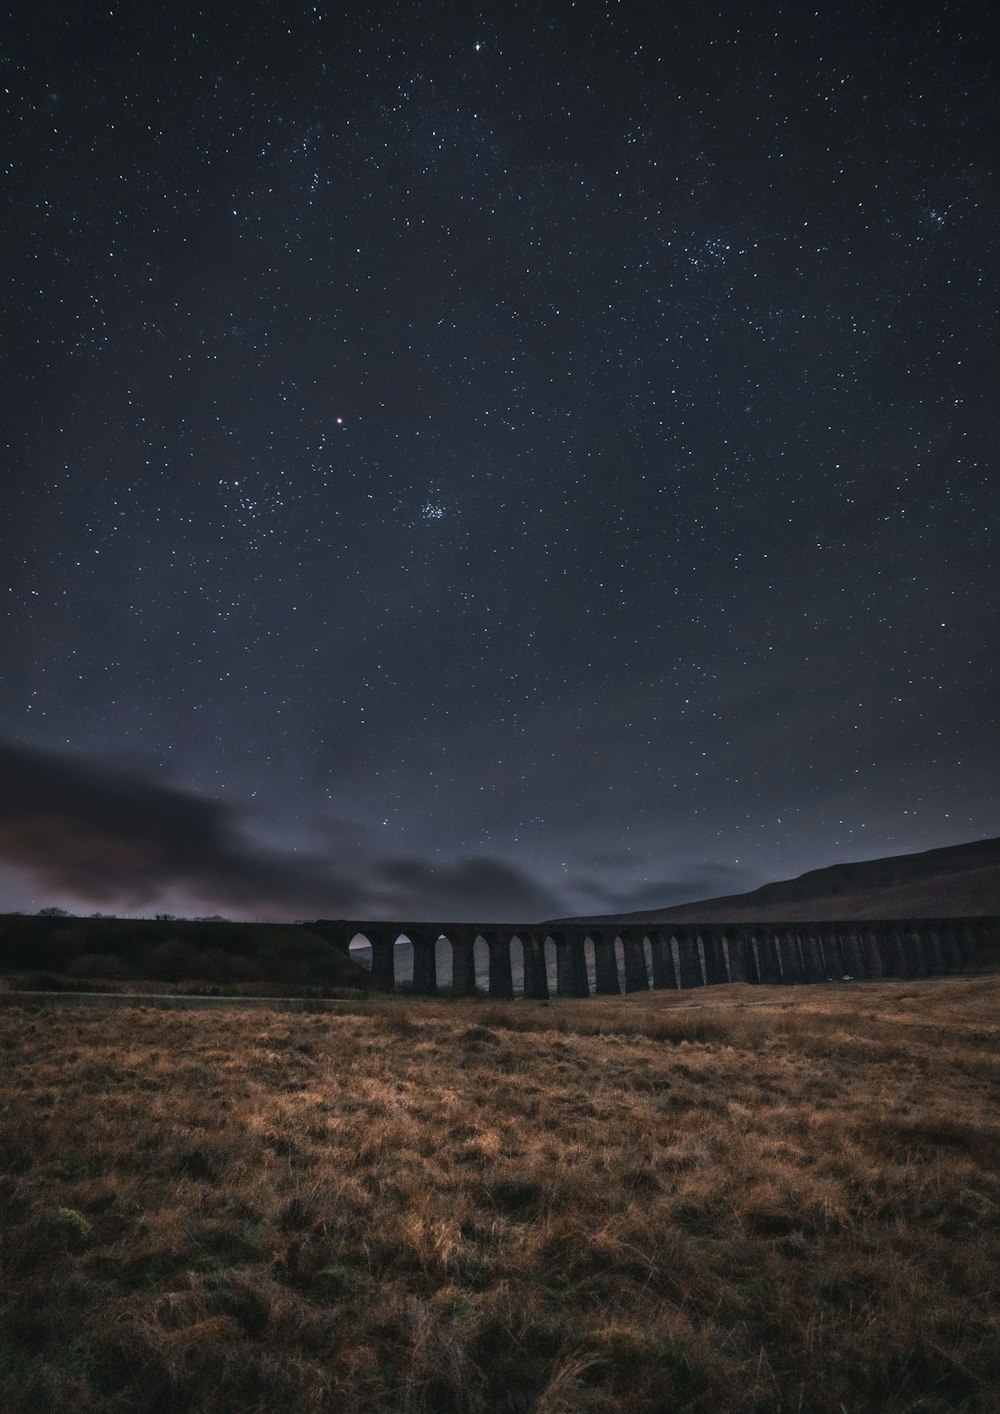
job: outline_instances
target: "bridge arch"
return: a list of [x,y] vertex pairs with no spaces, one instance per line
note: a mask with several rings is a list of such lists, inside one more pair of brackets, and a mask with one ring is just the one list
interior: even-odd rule
[[[481,931],[477,932],[471,943],[471,947],[473,962],[473,972],[476,990],[488,994],[489,990],[489,962],[490,954],[488,941]],[[508,939],[508,948],[511,941]]]
[[594,987],[596,995],[618,995],[621,991],[621,979],[618,966],[616,943],[614,932],[601,929],[589,929],[588,934],[594,957]]
[[649,973],[647,962],[644,930],[640,928],[620,930],[618,936],[621,947],[622,965],[622,975],[625,993],[649,990]]
[[775,935],[775,948],[782,981],[789,984],[799,984],[803,979],[803,970],[797,930],[786,928],[777,928]]
[[757,981],[762,984],[775,984],[781,982],[781,973],[773,933],[769,928],[758,926],[751,931],[751,950]]
[[549,996],[548,970],[546,965],[544,941],[535,931],[528,929],[518,929],[514,936],[515,940],[521,945],[522,953],[523,994],[526,998],[538,1000],[547,1000]]
[[415,957],[412,938],[407,933],[399,932],[391,942],[394,974],[394,984],[397,989],[408,990],[415,989],[414,967]]
[[492,929],[483,929],[481,934],[486,947],[487,988],[490,998],[509,999],[514,995],[510,937],[504,932]]
[[725,966],[730,982],[745,982],[747,978],[747,969],[746,956],[743,938],[739,929],[733,928],[725,928],[722,932],[722,944]]
[[[475,938],[470,936],[468,930],[454,928],[442,934],[438,942],[438,977],[442,979],[450,975],[450,985],[452,993],[457,996],[475,995],[477,991],[475,964]],[[442,942],[450,952],[449,958],[447,950],[443,959],[440,955]]]
[[698,941],[704,976],[705,985],[718,985],[729,981],[725,956],[722,931],[714,927],[701,927],[698,931]]
[[704,979],[695,933],[684,926],[674,929],[670,940],[679,987],[685,989],[704,986]]
[[811,924],[802,924],[799,935],[800,950],[804,982],[815,983],[825,979],[825,971],[821,942],[817,929]]
[[676,989],[678,985],[677,977],[669,931],[665,932],[661,929],[655,929],[649,936],[651,956],[651,976],[654,989]]

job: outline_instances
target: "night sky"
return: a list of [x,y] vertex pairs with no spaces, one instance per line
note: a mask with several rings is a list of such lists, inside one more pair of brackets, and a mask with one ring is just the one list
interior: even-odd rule
[[3,161],[0,548],[0,907],[194,911],[277,918],[353,915],[516,919],[649,906],[732,892],[828,863],[917,850],[1000,833],[996,454],[999,443],[1000,116],[994,28],[979,3],[736,3],[276,4],[37,4],[8,6],[0,41]]

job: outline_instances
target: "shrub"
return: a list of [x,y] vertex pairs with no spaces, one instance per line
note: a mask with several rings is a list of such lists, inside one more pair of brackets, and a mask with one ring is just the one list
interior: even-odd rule
[[151,977],[164,981],[175,981],[187,976],[197,975],[199,956],[197,950],[190,945],[176,938],[171,938],[150,948],[143,959],[144,971]]
[[72,960],[67,964],[66,971],[67,976],[75,978],[110,980],[123,980],[129,977],[129,969],[120,957],[107,953],[89,953]]
[[62,992],[76,989],[73,984],[64,977],[51,973],[31,973],[11,980],[10,985],[11,990],[18,991],[29,991]]
[[53,1212],[46,1215],[43,1226],[48,1236],[54,1240],[68,1247],[81,1247],[87,1245],[93,1236],[93,1225],[79,1210],[69,1207],[59,1207]]

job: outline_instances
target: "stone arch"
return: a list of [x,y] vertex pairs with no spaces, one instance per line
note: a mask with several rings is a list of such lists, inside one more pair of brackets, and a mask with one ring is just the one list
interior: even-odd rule
[[948,919],[940,923],[939,932],[942,952],[948,972],[956,973],[962,970],[963,962],[959,944],[957,928],[954,920]]
[[[475,969],[475,938],[464,931],[457,930],[441,936],[451,945],[450,967],[451,989],[456,996],[474,995],[477,991]],[[444,962],[439,958],[438,972],[439,978],[448,975],[447,966],[449,959],[445,958]]]
[[781,976],[772,930],[765,927],[754,927],[751,936],[751,951],[758,982],[762,984],[774,984],[780,982]]
[[717,985],[728,981],[720,936],[715,929],[701,926],[698,930],[698,945],[702,963],[705,985]]
[[510,999],[514,996],[513,973],[511,951],[511,938],[504,932],[493,929],[488,929],[481,932],[486,945],[487,984],[489,997],[496,999]]
[[992,941],[997,938],[998,923],[996,919],[984,917],[977,920],[973,926],[974,944],[973,962],[989,949]]
[[348,944],[348,955],[371,973],[373,957],[371,941],[363,930],[358,930],[351,935]]
[[[399,971],[400,957],[396,945],[400,935],[397,928],[393,925],[364,924],[355,936],[366,939],[371,949],[371,966],[372,986],[379,990],[392,991],[400,979]],[[409,955],[403,958],[404,963],[409,964]],[[413,975],[409,966],[407,970]]]
[[917,933],[912,923],[908,921],[901,926],[900,931],[908,977],[918,978],[922,976],[924,972],[923,950]]
[[820,930],[820,942],[824,959],[825,975],[827,980],[839,980],[844,974],[845,969],[841,953],[839,939],[837,931],[834,927],[827,925]]
[[575,927],[570,930],[569,945],[572,953],[574,974],[576,978],[580,996],[588,997],[592,994],[590,961],[588,954],[586,929],[582,927]]
[[693,939],[696,963],[701,976],[701,985],[706,985],[707,981],[703,939],[700,931],[696,930]]
[[846,923],[837,931],[841,957],[844,965],[844,974],[856,978],[865,976],[864,965],[857,924],[853,923]]
[[679,986],[684,989],[702,986],[704,979],[694,933],[686,928],[678,928],[672,933],[671,940]]
[[523,930],[514,935],[522,947],[523,971],[523,991],[525,997],[537,1000],[547,1000],[550,994],[543,936],[530,930]]
[[912,976],[911,962],[905,944],[905,940],[901,925],[895,922],[891,922],[886,925],[883,933],[886,959],[889,964],[887,975],[905,978]]
[[431,995],[436,991],[438,970],[438,952],[440,939],[440,931],[438,927],[418,928],[410,926],[402,936],[408,938],[412,949],[412,990],[422,995]]
[[518,931],[510,934],[510,944],[513,962],[513,971],[519,982],[518,992],[525,997],[530,997],[530,973],[528,951],[523,937]]
[[388,944],[391,949],[394,986],[408,990],[413,988],[413,967],[414,959],[412,941],[408,934],[394,931]]
[[786,927],[776,931],[776,949],[783,982],[797,985],[803,981],[803,967],[798,934],[795,929]]
[[651,988],[654,984],[653,957],[652,937],[648,931],[644,929],[642,932],[642,943],[647,981],[647,986]]
[[643,929],[622,929],[619,934],[622,953],[622,966],[625,993],[649,990],[649,973],[647,968]]
[[732,928],[723,929],[722,938],[722,946],[727,974],[730,982],[746,982],[748,978],[747,966],[744,942],[739,930]]
[[548,929],[539,929],[538,935],[544,959],[545,971],[550,996],[558,994],[558,962],[556,945]]
[[670,934],[658,929],[649,934],[651,957],[651,969],[652,985],[654,989],[676,989],[678,985]]
[[959,919],[957,933],[958,943],[963,969],[968,966],[974,961],[977,950],[977,938],[975,929],[968,919]]
[[618,978],[619,993],[624,993],[626,989],[624,978],[625,973],[624,954],[624,945],[618,929],[612,929],[610,936],[615,962],[616,973]]
[[890,928],[883,923],[879,923],[873,930],[877,939],[879,955],[881,961],[882,975],[891,977],[898,974],[898,960],[895,949],[895,942]]
[[584,935],[580,929],[572,928],[556,929],[549,934],[554,948],[556,967],[556,989],[559,996],[576,998],[590,996],[586,967],[586,957],[584,949]]
[[[486,938],[481,931],[477,931],[472,939],[470,944],[473,957],[473,972],[477,992],[488,993],[489,983],[489,946]],[[510,939],[506,940],[510,947]]]
[[584,953],[584,962],[588,983],[588,991],[591,996],[597,994],[596,977],[596,952],[593,940],[588,930],[582,937],[582,945]]
[[883,961],[878,930],[867,924],[862,923],[859,927],[859,945],[865,977],[878,978],[883,975]]
[[802,957],[804,980],[815,983],[824,980],[826,975],[820,936],[816,927],[812,925],[804,925],[800,933],[800,949]]
[[936,923],[930,922],[921,928],[921,932],[927,969],[931,975],[941,975],[948,971],[945,963],[940,936]]
[[910,975],[918,978],[927,975],[928,968],[922,933],[919,925],[907,920],[903,929],[905,945],[909,954],[911,970]]

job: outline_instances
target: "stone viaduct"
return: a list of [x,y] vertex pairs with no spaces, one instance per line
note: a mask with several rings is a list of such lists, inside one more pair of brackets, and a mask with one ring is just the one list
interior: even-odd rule
[[307,925],[346,952],[353,938],[362,937],[372,946],[372,986],[389,991],[396,985],[395,958],[397,940],[405,937],[413,948],[413,991],[429,995],[438,991],[437,952],[440,938],[451,944],[451,978],[441,980],[457,996],[476,993],[475,944],[481,938],[488,950],[489,997],[513,998],[512,944],[519,946],[523,961],[523,996],[546,1000],[550,994],[548,961],[555,957],[556,996],[589,997],[591,972],[596,995],[741,982],[772,984],[883,977],[911,978],[960,972],[974,961],[979,945],[1000,927],[1000,918],[972,917],[946,919],[760,923],[648,924],[491,924],[320,920]]

